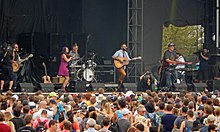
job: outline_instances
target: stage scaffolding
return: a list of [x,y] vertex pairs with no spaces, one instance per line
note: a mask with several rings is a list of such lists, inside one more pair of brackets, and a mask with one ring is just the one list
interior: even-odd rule
[[[131,57],[143,56],[143,50],[144,52],[143,45],[143,0],[128,0],[127,25],[127,44],[129,48],[129,52]],[[140,74],[144,73],[143,72],[143,61],[138,60],[138,61],[131,62],[128,66],[127,71],[127,76],[129,80],[129,82],[137,82],[139,79]]]

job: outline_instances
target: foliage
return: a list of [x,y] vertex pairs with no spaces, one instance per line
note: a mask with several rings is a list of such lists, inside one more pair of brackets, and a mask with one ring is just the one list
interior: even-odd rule
[[177,52],[181,53],[184,56],[190,58],[192,55],[193,57],[193,52],[196,52],[202,46],[203,40],[203,27],[201,26],[193,26],[177,27],[173,25],[169,25],[168,27],[164,27],[163,30],[162,50],[162,56],[164,52],[167,48],[168,43],[172,42],[175,43]]

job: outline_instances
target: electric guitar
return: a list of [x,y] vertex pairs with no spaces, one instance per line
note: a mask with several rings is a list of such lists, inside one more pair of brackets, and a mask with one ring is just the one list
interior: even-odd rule
[[20,68],[22,66],[21,62],[22,63],[30,58],[34,57],[33,56],[33,54],[28,55],[26,58],[22,59],[18,60],[20,61],[16,61],[12,62],[13,72],[17,72]]
[[45,83],[51,83],[51,80],[49,75],[48,77],[47,70],[45,63],[43,62],[42,64],[44,68],[45,74],[42,78],[44,84]]
[[130,61],[132,61],[142,59],[142,57],[137,57],[133,58],[130,60],[128,60],[128,58],[122,57],[120,57],[120,59],[119,57],[117,61],[115,58],[114,63],[114,64],[116,68],[120,68],[129,64]]

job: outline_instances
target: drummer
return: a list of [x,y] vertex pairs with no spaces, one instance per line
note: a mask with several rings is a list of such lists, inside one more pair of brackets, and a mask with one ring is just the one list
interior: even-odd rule
[[74,45],[73,43],[72,49],[69,54],[71,54],[69,55],[73,58],[70,63],[73,65],[77,65],[78,60],[80,57],[78,53],[78,46],[76,42]]

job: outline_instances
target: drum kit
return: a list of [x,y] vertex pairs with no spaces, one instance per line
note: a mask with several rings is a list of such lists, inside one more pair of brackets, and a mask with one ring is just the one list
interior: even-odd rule
[[72,63],[69,66],[70,75],[71,75],[74,80],[79,80],[84,81],[82,80],[89,82],[95,81],[96,82],[95,76],[95,72],[94,68],[95,69],[97,65],[94,60],[95,53],[94,56],[89,58],[88,60],[83,61],[83,57],[81,58],[77,58],[79,59],[75,60],[75,63],[70,62]]

